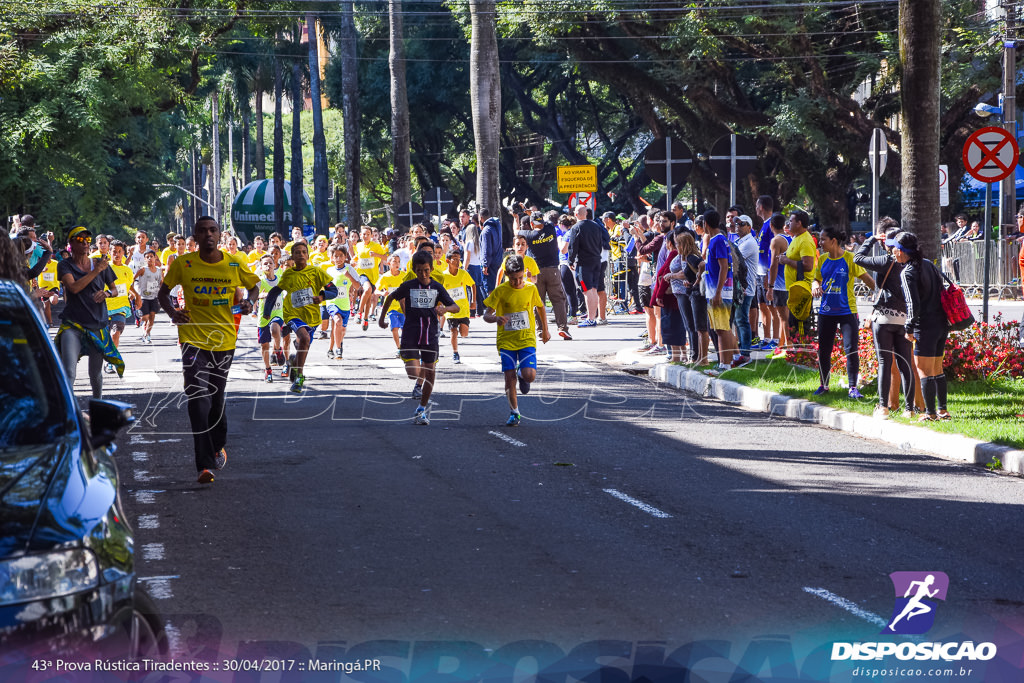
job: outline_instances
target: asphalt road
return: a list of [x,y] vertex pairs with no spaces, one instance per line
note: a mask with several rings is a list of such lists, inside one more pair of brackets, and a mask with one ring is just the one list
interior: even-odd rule
[[[509,429],[492,330],[478,321],[461,347],[463,366],[442,358],[430,427],[413,426],[411,391],[387,331],[350,329],[342,363],[325,359],[326,342],[315,341],[305,396],[291,396],[283,379],[265,385],[248,319],[228,384],[229,462],[209,487],[197,484],[171,325],[162,317],[150,348],[129,328],[121,345],[129,368],[124,379],[109,379],[105,395],[134,402],[140,422],[122,438],[118,456],[126,507],[136,526],[141,578],[167,620],[172,645],[179,659],[271,656],[341,658],[386,654],[401,675],[366,680],[456,680],[522,646],[541,668],[570,653],[560,666],[585,673],[601,663],[638,678],[646,660],[698,658],[706,680],[727,680],[737,666],[768,673],[807,672],[835,640],[878,640],[895,604],[890,571],[945,571],[951,584],[928,639],[991,640],[1004,649],[995,662],[1019,675],[1024,586],[1020,580],[1023,481],[832,431],[757,414],[669,391],[600,362],[638,339],[640,316],[618,316],[608,326],[579,331],[574,342],[553,341],[540,349],[540,379],[521,403],[523,426]],[[951,680],[1004,680],[989,661],[988,674]],[[820,680],[852,680],[847,672],[822,674]],[[76,391],[88,393],[82,371]]]

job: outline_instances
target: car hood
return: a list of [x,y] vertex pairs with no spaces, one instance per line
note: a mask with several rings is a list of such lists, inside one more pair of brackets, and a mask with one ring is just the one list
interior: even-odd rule
[[79,443],[74,439],[62,439],[52,444],[10,447],[0,451],[0,558],[27,550],[37,525],[41,510],[46,504],[48,489],[58,467],[65,458],[76,454]]

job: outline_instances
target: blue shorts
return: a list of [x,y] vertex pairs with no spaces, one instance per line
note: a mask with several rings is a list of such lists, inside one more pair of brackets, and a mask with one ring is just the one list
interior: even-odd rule
[[537,369],[536,347],[528,347],[516,350],[503,349],[499,348],[498,350],[503,372],[519,369],[530,368]]
[[348,322],[350,315],[350,310],[343,310],[334,304],[330,304],[326,307],[327,319],[333,318],[335,316],[340,316],[341,318],[342,327],[347,327]]
[[281,317],[276,316],[271,318],[267,326],[258,327],[258,343],[262,344],[271,342],[272,340],[271,326],[276,323],[282,327],[282,333],[285,330],[284,323]]
[[314,338],[315,329],[304,321],[296,318],[291,318],[284,327],[297,335],[300,330],[305,329],[311,342]]
[[388,314],[388,318],[391,329],[401,329],[404,327],[405,315],[398,311],[393,311]]
[[320,306],[320,310],[321,320],[324,321],[328,320],[330,315],[328,308],[325,306]]

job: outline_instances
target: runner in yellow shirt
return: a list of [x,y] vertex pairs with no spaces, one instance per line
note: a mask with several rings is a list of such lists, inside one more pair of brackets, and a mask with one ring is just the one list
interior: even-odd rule
[[[125,322],[131,314],[131,303],[129,297],[129,291],[134,279],[134,274],[129,266],[125,264],[126,245],[121,240],[112,240],[110,250],[113,254],[113,260],[110,267],[115,276],[114,286],[117,294],[107,300],[107,305],[111,334],[115,347],[119,345],[119,339],[125,327]],[[114,366],[109,362],[105,368],[105,373],[112,374],[116,372]]]
[[[405,276],[401,269],[401,258],[399,254],[395,253],[388,258],[389,272],[381,275],[376,284],[376,292],[382,296],[386,296],[397,289],[405,280]],[[395,343],[396,349],[400,349],[400,334],[405,322],[405,315],[398,301],[393,301],[387,311],[381,310],[381,320],[387,318]]]
[[43,311],[48,326],[52,326],[52,306],[56,304],[58,300],[60,284],[58,280],[57,271],[58,260],[50,258],[43,270],[37,278],[38,293],[39,297],[43,304]]
[[[382,259],[388,256],[388,250],[373,239],[372,227],[363,226],[360,232],[360,242],[357,243],[353,259],[360,275],[364,276],[372,283],[376,282],[380,273],[380,263]],[[364,331],[368,329],[368,322],[372,315],[377,302],[373,285],[360,300],[358,310],[358,320]]]
[[[528,281],[536,285],[539,274],[539,268],[535,260],[527,254],[529,244],[525,237],[517,236],[514,242],[514,250],[515,254],[521,257],[526,271]],[[504,263],[498,273],[497,280],[500,284],[504,279]]]
[[283,319],[295,334],[296,338],[295,344],[296,352],[290,360],[292,384],[289,391],[300,394],[305,386],[303,370],[315,329],[321,320],[319,304],[323,300],[335,298],[339,291],[325,271],[308,263],[308,248],[305,242],[297,242],[293,245],[291,254],[294,266],[284,271],[280,276],[279,283],[268,292],[264,305],[264,311],[272,311],[282,291],[289,292],[283,304]]
[[253,249],[247,256],[250,267],[251,270],[255,270],[260,263],[263,257],[266,253],[266,243],[263,237],[258,234],[253,241]]
[[[181,348],[184,379],[184,392],[188,399],[188,412],[195,449],[195,461],[200,483],[213,483],[213,470],[220,469],[226,464],[227,417],[225,410],[225,389],[237,339],[231,302],[237,287],[246,287],[248,296],[238,305],[241,313],[249,313],[258,293],[258,277],[250,272],[244,260],[226,255],[219,251],[220,226],[213,217],[203,216],[196,222],[194,230],[199,247],[198,253],[184,255],[172,261],[158,295],[161,305],[177,326]],[[170,289],[180,285],[184,292],[184,308],[178,309],[171,304]]]
[[531,383],[537,378],[535,311],[541,323],[541,341],[546,344],[550,338],[546,312],[535,285],[526,281],[525,266],[521,257],[513,255],[505,259],[504,268],[509,280],[499,284],[484,301],[485,308],[484,322],[499,324],[496,342],[504,376],[505,389],[512,412],[506,422],[506,426],[518,426],[521,420],[516,391],[517,378],[520,390],[524,395],[529,392]]
[[455,303],[459,306],[459,310],[447,318],[451,334],[451,343],[453,351],[453,364],[461,364],[458,349],[458,337],[468,337],[470,318],[470,312],[475,306],[474,295],[476,283],[466,270],[461,268],[462,250],[457,246],[452,246],[447,255],[447,270],[442,274],[441,282]]
[[313,248],[309,260],[312,265],[326,269],[330,267],[332,262],[330,254],[328,252],[328,241],[327,237],[323,235],[318,235],[314,241]]
[[365,289],[371,289],[370,283],[366,276],[360,274],[352,265],[348,264],[348,251],[345,245],[330,246],[332,264],[326,271],[338,290],[338,295],[326,305],[326,315],[330,322],[330,347],[327,353],[328,359],[343,360],[343,341],[351,311],[351,297],[359,296]]

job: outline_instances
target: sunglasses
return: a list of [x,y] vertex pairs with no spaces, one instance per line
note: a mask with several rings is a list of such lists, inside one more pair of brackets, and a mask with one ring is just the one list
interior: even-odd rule
[[71,239],[74,242],[78,242],[87,244],[91,244],[93,240],[91,237],[83,236],[77,236]]

